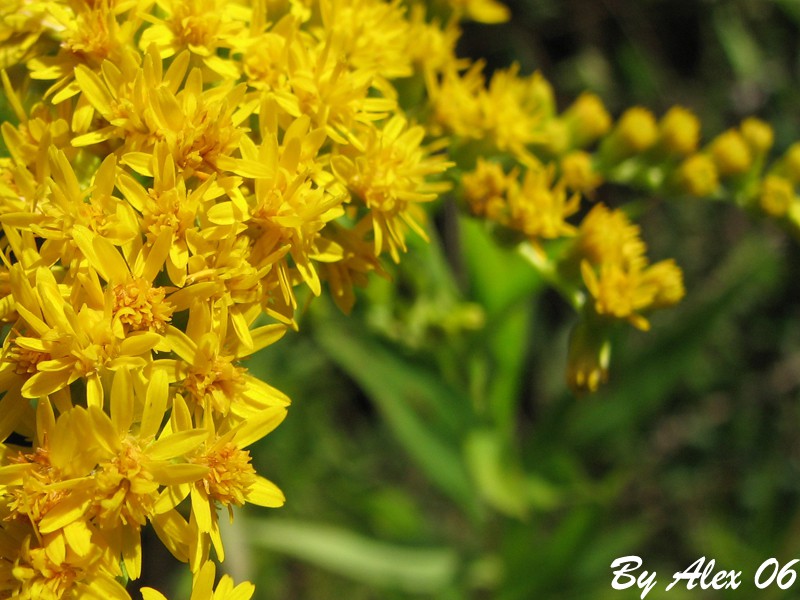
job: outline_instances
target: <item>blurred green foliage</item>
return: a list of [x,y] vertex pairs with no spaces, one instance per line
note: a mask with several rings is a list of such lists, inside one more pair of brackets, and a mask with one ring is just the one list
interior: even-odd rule
[[[797,591],[756,590],[751,580],[760,562],[775,555],[782,564],[800,555],[800,302],[800,250],[795,239],[726,205],[641,197],[613,187],[600,192],[606,203],[637,202],[653,259],[674,256],[685,270],[688,296],[679,307],[653,319],[652,332],[622,331],[615,343],[611,383],[595,397],[573,398],[564,385],[566,342],[575,316],[520,257],[498,246],[479,223],[461,216],[449,200],[433,208],[435,226],[430,245],[418,240],[400,266],[389,266],[392,282],[375,278],[347,318],[322,299],[311,304],[297,332],[262,353],[249,367],[295,400],[285,423],[254,450],[257,467],[284,488],[289,503],[282,510],[241,514],[226,532],[232,550],[224,566],[235,575],[254,579],[262,599],[474,598],[525,599],[639,598],[639,590],[612,591],[610,563],[619,556],[637,554],[660,581],[648,598],[796,598]],[[565,103],[586,88],[599,92],[615,110],[641,103],[658,112],[677,102],[699,113],[707,137],[753,112],[776,126],[778,151],[800,137],[800,122],[795,83],[800,75],[800,3],[793,0],[717,2],[518,0],[511,23],[501,26],[466,25],[462,53],[488,57],[491,68],[518,60],[525,71],[541,68]],[[703,555],[717,559],[718,568],[744,571],[739,591],[663,590],[673,574]]]

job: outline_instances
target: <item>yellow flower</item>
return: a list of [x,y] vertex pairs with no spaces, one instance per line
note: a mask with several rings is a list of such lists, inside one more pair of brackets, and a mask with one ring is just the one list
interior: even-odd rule
[[168,255],[171,238],[168,232],[163,232],[146,252],[142,250],[132,253],[127,262],[116,247],[107,240],[80,226],[73,228],[74,240],[95,272],[108,283],[104,291],[96,277],[87,276],[84,286],[99,308],[110,307],[115,330],[120,328],[122,338],[131,332],[144,331],[163,333],[175,307],[165,299],[167,289],[153,284]]
[[500,164],[490,162],[479,156],[475,170],[462,175],[462,183],[465,197],[473,214],[503,224],[508,224],[506,197],[510,189],[517,185],[518,171],[513,171],[507,175]]
[[298,118],[279,139],[278,123],[267,118],[267,113],[275,110],[273,103],[266,103],[261,110],[261,123],[262,144],[257,149],[242,147],[243,162],[259,166],[254,173],[254,194],[247,198],[250,213],[247,235],[254,242],[249,260],[261,270],[271,268],[271,276],[276,278],[285,304],[293,308],[297,306],[293,286],[294,269],[315,295],[321,295],[320,281],[314,265],[315,261],[332,262],[342,256],[337,248],[319,235],[327,224],[344,214],[342,203],[347,198],[346,190],[313,161],[327,137],[323,129],[310,130],[311,119],[306,116]]
[[[183,559],[189,561],[193,571],[197,571],[207,560],[212,544],[220,561],[224,560],[224,550],[221,539],[217,512],[219,505],[225,506],[233,520],[233,507],[249,503],[267,507],[278,507],[284,503],[284,495],[273,483],[255,473],[247,446],[267,435],[282,422],[286,414],[286,406],[275,405],[264,408],[247,419],[231,427],[224,425],[217,427],[214,420],[203,417],[195,419],[205,423],[203,444],[191,453],[189,473],[201,474],[193,479],[175,483],[163,491],[153,509],[159,516],[174,513],[174,509],[188,498],[191,511],[186,538],[187,554]],[[185,428],[191,424],[190,412],[180,395],[176,395],[174,411],[183,415],[174,422],[182,421]],[[187,436],[187,430],[173,434]]]
[[683,161],[678,169],[677,176],[679,186],[692,196],[699,197],[705,197],[711,195],[716,192],[719,186],[718,175],[718,171],[714,161],[711,157],[703,153],[698,153],[690,156]]
[[700,135],[700,121],[691,111],[679,106],[674,106],[663,116],[659,123],[661,143],[667,151],[680,155],[688,155],[696,151]]
[[759,196],[759,203],[764,212],[773,217],[780,217],[784,216],[795,199],[794,187],[791,181],[776,175],[768,175],[764,179],[761,185],[761,190]]
[[6,212],[0,218],[7,230],[12,227],[31,233],[41,240],[38,254],[43,264],[52,265],[59,262],[63,265],[69,265],[76,257],[77,248],[72,239],[72,229],[79,224],[117,244],[129,243],[136,237],[139,227],[135,215],[125,202],[113,196],[116,164],[113,156],[108,156],[97,169],[89,189],[82,189],[77,176],[64,152],[50,148],[48,161],[50,176],[38,191],[31,191],[24,175],[27,171],[17,170],[15,182],[30,189],[23,202],[12,204],[4,200]]
[[80,64],[96,71],[105,60],[118,62],[121,54],[131,42],[140,24],[138,18],[133,16],[120,24],[110,2],[94,3],[90,6],[84,5],[74,9],[55,2],[47,2],[47,17],[44,21],[47,33],[59,43],[57,55],[36,57],[28,61],[27,65],[32,79],[55,81],[45,95],[55,94],[53,100],[58,103],[75,95],[79,90],[74,79],[74,71]]
[[160,342],[161,336],[150,331],[136,332],[126,336],[114,326],[110,308],[94,309],[84,304],[78,312],[63,295],[50,269],[40,267],[35,272],[35,286],[24,277],[19,277],[13,293],[18,300],[17,309],[25,324],[22,334],[14,338],[14,343],[22,349],[44,355],[45,359],[37,361],[34,368],[36,372],[27,379],[20,390],[23,397],[38,398],[58,391],[79,379],[85,380],[88,405],[102,406],[104,393],[101,378],[108,370],[114,370],[122,366],[141,367],[145,365],[153,348]]
[[583,92],[560,117],[566,123],[571,133],[572,145],[579,148],[585,147],[607,133],[611,129],[612,120],[601,99],[593,93]]
[[479,95],[484,128],[491,136],[497,148],[502,151],[511,151],[524,164],[528,165],[536,163],[527,149],[528,145],[547,143],[551,141],[547,133],[549,122],[553,119],[555,104],[553,91],[550,85],[539,72],[527,77],[520,77],[518,64],[507,70],[499,70],[494,73],[486,90]]
[[626,320],[639,329],[649,330],[649,322],[640,313],[644,311],[673,305],[683,297],[682,279],[678,268],[672,261],[664,261],[643,269],[626,269],[617,263],[604,263],[600,265],[599,273],[592,268],[587,260],[581,264],[582,275],[588,290],[594,299],[594,308],[598,314]]
[[147,190],[132,176],[126,173],[119,173],[116,185],[130,205],[141,215],[140,228],[149,244],[153,244],[167,231],[169,238],[169,252],[166,262],[167,272],[172,283],[182,287],[186,281],[189,256],[189,246],[188,239],[197,232],[197,221],[202,208],[210,195],[211,178],[194,189],[188,189],[185,179],[179,175],[174,160],[166,144],[162,142],[156,145],[152,161],[153,179],[153,187]]
[[576,213],[580,205],[580,198],[578,194],[568,195],[563,180],[553,184],[554,169],[552,163],[548,168],[528,169],[520,186],[513,186],[508,193],[509,226],[523,233],[531,239],[550,239],[573,235],[576,231],[575,227],[566,222],[566,218]]
[[451,65],[445,70],[440,79],[430,77],[427,79],[428,91],[432,107],[429,128],[433,134],[438,135],[444,130],[462,138],[481,139],[484,135],[484,125],[483,108],[480,97],[485,82],[482,73],[484,66],[483,62],[476,62],[463,72],[455,65]]
[[[298,25],[293,19],[285,18],[267,33],[276,35],[283,39],[270,38],[274,47],[260,67],[250,70],[251,86],[264,90],[265,96],[262,103],[271,97],[282,111],[295,118],[305,115],[310,117],[315,128],[323,128],[331,139],[340,144],[353,143],[352,129],[356,123],[380,120],[397,108],[395,90],[371,69],[359,67],[347,61],[347,56],[339,51],[339,40],[330,35],[319,41],[306,32],[298,30]],[[245,61],[251,65],[263,55],[257,39],[247,46]],[[281,121],[285,129],[287,121],[284,117]],[[276,62],[270,63],[270,56],[275,57]],[[280,46],[281,55],[275,54]]]
[[457,69],[468,66],[469,62],[456,57],[456,46],[460,33],[456,20],[449,20],[446,24],[442,24],[435,17],[431,22],[426,21],[425,6],[415,4],[411,6],[410,27],[407,38],[414,41],[408,45],[407,51],[410,60],[421,68],[425,76],[426,83],[430,89],[435,86],[434,79],[437,75],[450,69]]
[[[194,456],[193,463],[208,469],[206,475],[192,486],[189,492],[192,511],[190,526],[194,533],[190,563],[194,570],[208,559],[209,543],[213,545],[218,558],[221,562],[225,557],[220,535],[217,508],[219,504],[227,508],[231,521],[233,517],[233,506],[242,506],[245,502],[265,507],[279,507],[285,503],[284,495],[275,484],[255,473],[249,452],[245,448],[254,441],[264,437],[281,423],[286,414],[286,407],[274,406],[260,412],[224,435],[217,435],[213,430],[209,431],[205,447]],[[176,497],[186,496],[186,487],[176,493]]]
[[490,141],[500,152],[510,152],[521,162],[527,166],[539,164],[529,148],[536,145],[554,151],[567,144],[566,129],[555,120],[555,102],[552,88],[545,78],[538,72],[526,77],[519,76],[519,65],[514,65],[510,69],[495,71],[487,87],[482,76],[483,63],[477,61],[462,74],[455,64],[444,72],[439,83],[430,77],[428,83],[433,111],[432,133],[439,134],[437,125],[445,128],[460,137]]
[[[173,58],[165,74],[161,58],[154,44],[143,57],[131,48],[126,48],[117,61],[104,61],[99,74],[81,64],[75,70],[76,84],[85,102],[73,117],[73,127],[77,136],[71,141],[74,147],[88,147],[111,139],[115,145],[122,143],[121,155],[129,151],[149,151],[158,140],[163,139],[162,124],[158,121],[159,97],[167,91],[175,93],[185,76],[189,63],[189,52],[184,52]],[[106,125],[102,126],[92,121],[94,113],[106,121]],[[157,91],[163,86],[165,92]]]
[[729,176],[741,174],[747,171],[752,166],[752,152],[744,137],[739,131],[732,129],[717,136],[710,144],[710,153],[721,176]]
[[672,260],[667,260],[648,266],[645,244],[639,236],[639,227],[630,222],[621,210],[612,211],[598,203],[582,221],[574,250],[580,261],[581,276],[593,300],[592,308],[599,315],[627,321],[639,329],[646,330],[650,325],[642,313],[676,304],[684,295],[682,272]]
[[671,259],[648,266],[645,245],[639,235],[639,228],[630,222],[621,210],[611,211],[602,205],[596,205],[581,224],[574,251],[580,260],[581,274],[586,287],[594,301],[593,310],[599,315],[627,321],[639,329],[647,330],[650,324],[641,313],[676,304],[684,295],[682,273]]
[[97,552],[87,556],[78,555],[68,547],[64,546],[63,538],[55,537],[60,541],[53,541],[45,546],[35,546],[35,536],[29,535],[20,542],[18,555],[4,558],[13,561],[11,569],[0,569],[0,585],[9,598],[24,600],[80,600],[87,599],[130,600],[130,596],[112,573],[103,568],[101,553]]
[[194,408],[221,420],[227,417],[229,421],[238,422],[272,406],[287,406],[290,400],[279,391],[247,373],[246,369],[237,365],[238,360],[272,343],[281,337],[286,329],[282,326],[266,325],[250,331],[251,346],[245,347],[233,336],[227,336],[227,318],[224,314],[215,328],[210,314],[196,303],[196,308],[190,311],[190,319],[186,333],[170,325],[166,333],[167,343],[179,359],[162,359],[155,362],[156,368],[167,371],[170,381],[176,382],[189,394]]
[[592,160],[591,155],[583,151],[577,150],[569,153],[562,157],[560,166],[561,176],[567,188],[590,197],[594,190],[603,183],[603,177],[593,169]]
[[[45,169],[52,145],[74,156],[75,152],[70,146],[70,115],[72,109],[68,101],[55,108],[43,103],[36,103],[27,111],[5,71],[1,71],[3,86],[7,101],[19,123],[16,127],[9,121],[4,121],[0,129],[7,147],[16,164],[10,171],[19,171],[22,165],[32,170],[38,177],[36,183],[41,184],[48,174]],[[15,176],[23,176],[22,171]]]
[[62,544],[60,553],[48,552],[51,560],[71,554],[89,560],[96,549],[102,550],[105,564],[102,568],[113,576],[119,576],[118,560],[123,559],[128,575],[138,578],[141,567],[140,529],[154,513],[159,488],[194,482],[207,474],[208,469],[202,465],[175,462],[201,444],[206,436],[205,432],[192,430],[173,432],[167,427],[159,433],[168,403],[168,382],[165,374],[156,372],[141,395],[146,396],[140,424],[134,427],[135,399],[139,385],[126,369],[120,369],[114,378],[109,416],[95,405],[85,409],[79,406],[63,410],[57,420],[47,398],[41,399],[37,409],[38,445],[33,453],[20,455],[17,464],[0,467],[4,482],[3,493],[12,498],[11,508],[18,514],[26,516],[37,532],[50,544]]
[[[194,68],[189,73],[182,89],[176,93],[164,85],[151,98],[153,116],[151,130],[156,131],[165,142],[181,175],[186,179],[196,176],[201,181],[224,169],[217,162],[231,156],[238,147],[245,130],[241,125],[258,106],[255,102],[244,102],[246,84],[235,85],[233,81],[228,80],[213,88],[203,90],[203,77],[200,68]],[[143,152],[137,151],[123,152],[120,161],[138,173],[147,177],[153,177],[153,156],[149,150]]]
[[319,0],[323,27],[313,32],[321,41],[330,40],[332,47],[331,51],[346,57],[348,64],[355,70],[370,71],[385,79],[392,79],[410,76],[412,71],[408,49],[413,43],[409,35],[409,24],[404,15],[406,9],[399,0]]
[[621,153],[627,155],[643,152],[651,147],[656,141],[658,137],[658,131],[655,118],[649,110],[642,107],[634,107],[625,111],[616,125],[615,134]]
[[597,204],[584,218],[580,226],[579,235],[575,242],[579,255],[594,265],[605,263],[613,263],[625,266],[639,265],[642,261],[646,250],[645,243],[641,240],[639,227],[631,222],[622,210],[611,210],[602,204]]
[[158,6],[165,12],[164,19],[149,18],[153,24],[143,30],[139,43],[140,49],[145,50],[152,44],[157,47],[163,58],[167,58],[187,49],[201,60],[204,66],[219,77],[235,81],[239,76],[239,69],[236,62],[221,57],[219,51],[229,51],[238,49],[251,17],[251,8],[237,1],[227,0],[156,0]]
[[361,130],[360,141],[364,151],[351,147],[343,148],[340,154],[332,159],[332,168],[338,177],[368,210],[364,217],[373,231],[376,256],[387,250],[395,262],[399,262],[399,252],[406,250],[405,236],[408,228],[427,240],[423,227],[426,217],[419,204],[434,200],[451,186],[444,182],[430,182],[428,177],[442,173],[451,165],[442,154],[435,153],[436,149],[422,146],[425,130],[420,126],[409,126],[404,116],[395,115],[380,129],[366,125]]
[[740,128],[742,135],[755,155],[761,155],[766,154],[772,146],[774,141],[774,132],[772,128],[769,124],[754,117],[746,118],[741,124]]
[[27,0],[9,0],[0,7],[0,69],[5,69],[12,66],[23,63],[32,55],[37,53],[37,42],[45,30],[44,17],[45,6],[39,5],[33,5]]
[[370,233],[367,222],[363,221],[360,225],[353,229],[348,229],[334,222],[324,230],[324,237],[341,250],[341,258],[335,261],[320,263],[320,277],[327,282],[330,293],[337,306],[345,313],[349,313],[355,302],[354,286],[363,286],[367,285],[367,274],[374,271],[381,275],[387,276],[374,252],[374,241],[363,239]]

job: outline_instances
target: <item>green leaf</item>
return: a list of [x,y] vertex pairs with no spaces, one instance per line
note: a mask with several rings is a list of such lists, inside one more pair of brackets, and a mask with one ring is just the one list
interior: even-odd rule
[[746,26],[743,18],[735,6],[720,7],[714,13],[714,26],[720,42],[733,69],[740,78],[751,79],[757,79],[763,74],[764,57],[756,40]]
[[529,298],[535,292],[543,287],[545,280],[513,249],[503,248],[491,237],[484,223],[463,216],[460,220],[460,229],[465,262],[474,296],[492,316],[506,311],[511,306],[522,299]]
[[[460,439],[448,439],[440,433],[444,426],[442,408],[450,407],[455,415],[469,412],[469,400],[438,380],[435,374],[424,369],[421,365],[411,364],[376,341],[346,328],[332,314],[315,326],[315,338],[331,359],[359,384],[375,404],[397,439],[434,484],[458,503],[473,518],[479,514],[475,491],[459,454]],[[413,409],[415,405],[423,407],[431,414],[419,414]]]
[[507,515],[519,518],[526,517],[529,506],[525,479],[522,470],[508,460],[508,451],[503,446],[502,439],[496,432],[489,430],[476,430],[471,433],[465,443],[466,460],[479,490],[484,499],[495,509]]
[[459,562],[455,551],[449,548],[411,548],[374,540],[348,530],[328,525],[288,520],[270,520],[248,521],[247,526],[252,543],[257,547],[289,555],[351,579],[379,587],[400,589],[412,593],[435,593],[452,584],[455,578]]

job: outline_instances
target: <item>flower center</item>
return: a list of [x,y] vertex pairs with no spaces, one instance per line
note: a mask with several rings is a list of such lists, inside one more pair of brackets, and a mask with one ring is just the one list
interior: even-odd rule
[[164,288],[152,286],[149,281],[142,278],[133,278],[124,284],[118,284],[113,288],[114,300],[114,316],[132,331],[141,331],[146,330],[158,332],[163,332],[167,323],[171,318],[173,307],[164,300],[165,296]]

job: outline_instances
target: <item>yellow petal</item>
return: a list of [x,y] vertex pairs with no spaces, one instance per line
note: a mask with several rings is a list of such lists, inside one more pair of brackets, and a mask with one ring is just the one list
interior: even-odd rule
[[169,391],[168,387],[169,383],[166,372],[160,369],[154,369],[146,393],[145,405],[143,411],[140,429],[140,437],[144,439],[155,437],[161,426],[167,406]]
[[30,406],[28,401],[19,395],[20,390],[17,384],[15,388],[7,389],[0,403],[0,442],[4,441],[14,430],[18,425],[26,409]]
[[213,562],[207,560],[200,568],[196,574],[193,582],[190,600],[208,600],[212,598],[213,594],[213,586],[215,578],[215,566]]
[[140,152],[128,152],[121,158],[121,163],[128,166],[139,174],[148,177],[153,177],[153,158],[151,154]]
[[48,559],[57,565],[63,564],[66,559],[66,544],[63,535],[56,535],[54,536],[50,536],[44,547]]
[[41,372],[37,373],[27,380],[20,390],[23,397],[30,398],[37,398],[51,394],[64,387],[68,384],[70,367],[61,371]]
[[202,282],[187,286],[175,292],[168,297],[169,302],[175,307],[175,311],[178,312],[188,309],[195,298],[206,299],[216,294],[220,287],[220,284],[213,282]]
[[237,357],[252,354],[254,345],[246,317],[240,310],[232,310],[230,313],[231,323],[238,339],[241,343],[241,347],[237,349]]
[[233,173],[240,176],[253,179],[269,179],[275,176],[275,171],[266,164],[253,160],[239,159],[226,156],[219,156],[216,161],[216,166],[221,170]]
[[40,522],[39,529],[41,533],[49,533],[62,528],[79,519],[85,514],[91,503],[89,498],[82,494],[73,493],[68,495],[57,504],[51,508]]
[[142,212],[145,206],[149,203],[150,199],[145,190],[135,179],[126,173],[118,175],[116,185],[122,193],[127,201],[138,211]]
[[141,539],[139,531],[129,526],[122,526],[122,536],[123,540],[122,547],[122,555],[125,568],[130,578],[134,580],[139,578],[141,574],[142,558],[142,550]]
[[154,462],[148,465],[148,470],[159,483],[166,485],[177,485],[187,483],[195,483],[204,477],[208,472],[208,467],[201,465],[189,463],[180,463]]
[[251,418],[246,421],[234,431],[232,441],[240,448],[245,448],[256,441],[261,439],[267,435],[277,427],[286,417],[287,411],[285,407],[270,407],[264,409]]
[[241,217],[235,207],[233,202],[222,202],[216,204],[209,208],[206,214],[209,220],[213,223],[219,225],[231,225],[242,221]]
[[171,349],[183,360],[191,364],[195,363],[196,345],[188,336],[178,329],[173,326],[169,326],[167,330],[166,337]]
[[85,598],[91,598],[95,600],[130,600],[130,596],[122,585],[111,576],[103,572],[95,572],[94,576],[90,576],[87,581],[89,584],[82,588],[79,587],[76,591],[76,597]]
[[77,147],[83,147],[97,144],[112,138],[115,134],[118,128],[110,126],[81,135],[74,137],[71,141],[72,146]]
[[189,561],[188,549],[191,538],[191,532],[189,526],[176,510],[171,510],[165,513],[155,514],[151,517],[151,522],[159,538],[167,549],[180,561],[185,562]]
[[191,497],[192,514],[197,522],[199,531],[206,533],[210,532],[212,527],[212,514],[208,497],[198,486],[193,486],[190,493]]
[[76,520],[66,526],[63,530],[65,537],[67,543],[72,550],[82,557],[88,556],[93,546],[91,541],[92,533],[84,520]]
[[163,436],[147,448],[147,455],[154,460],[166,460],[185,455],[198,446],[207,438],[207,432],[203,429],[182,431],[167,436]]
[[93,265],[101,274],[106,273],[102,276],[106,281],[117,283],[124,282],[129,276],[130,272],[129,268],[122,255],[113,244],[106,239],[94,234],[92,244],[97,264]]
[[135,269],[140,276],[149,282],[153,282],[160,271],[161,271],[166,260],[169,255],[173,235],[171,230],[166,229],[159,234],[151,247],[146,259],[141,268]]
[[274,343],[283,337],[287,331],[287,327],[282,324],[272,324],[259,327],[251,331],[251,335],[253,342],[253,352],[260,350]]
[[[44,397],[38,401],[36,411],[36,433],[40,446],[44,446],[46,440],[51,439],[53,431],[55,430],[56,422],[52,405],[48,397]],[[4,409],[0,403],[0,413],[4,413]],[[7,399],[9,392],[6,392]]]
[[20,464],[13,464],[0,467],[0,486],[12,486],[21,485],[26,473],[32,470],[32,465],[28,463],[24,463]]
[[189,495],[191,486],[188,482],[183,484],[176,484],[167,486],[161,493],[153,508],[153,512],[157,514],[165,513],[179,505]]
[[180,394],[176,394],[173,398],[173,402],[172,413],[170,419],[172,423],[172,427],[174,431],[181,431],[189,429],[192,427],[192,423],[191,414],[184,398]]
[[257,475],[255,481],[246,492],[245,497],[246,501],[250,503],[265,507],[281,507],[285,502],[285,497],[281,490],[273,483],[266,479]]
[[250,600],[255,592],[255,586],[250,582],[242,582],[224,596],[224,600]]
[[102,409],[104,405],[104,392],[100,377],[96,372],[86,378],[86,390],[87,406]]
[[101,79],[92,71],[84,65],[78,65],[74,70],[74,76],[81,90],[85,95],[89,101],[98,111],[101,115],[110,120],[113,116],[111,107],[113,99]]
[[[96,406],[90,406],[86,411],[90,419],[89,430],[81,433],[92,434],[92,441],[104,449],[111,455],[116,455],[121,451],[122,447],[120,437],[117,433],[110,417],[100,408]],[[80,411],[76,411],[74,416],[77,417],[85,413]]]
[[128,369],[123,367],[115,372],[111,390],[111,396],[110,409],[112,422],[119,437],[128,432],[133,421],[134,405],[133,386],[133,382]]
[[125,338],[119,346],[118,350],[120,355],[133,356],[139,356],[149,352],[159,344],[163,340],[162,336],[154,332],[146,331],[134,333]]

